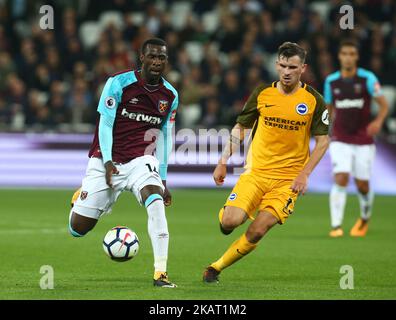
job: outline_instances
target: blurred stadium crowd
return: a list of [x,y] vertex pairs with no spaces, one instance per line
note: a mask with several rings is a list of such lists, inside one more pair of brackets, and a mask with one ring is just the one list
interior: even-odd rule
[[[149,1],[141,0],[77,0],[40,1],[32,0],[0,0],[0,131],[36,131],[91,132],[96,119],[96,105],[107,76],[124,69],[138,68],[139,49],[145,39],[155,36],[165,39],[169,47],[169,66],[166,78],[179,90],[180,104],[177,123],[179,127],[222,127],[232,125],[249,94],[259,82],[275,80],[274,67],[277,47],[284,41],[298,42],[308,50],[308,69],[302,79],[322,92],[324,78],[338,68],[336,52],[340,39],[347,36],[357,38],[361,44],[361,66],[372,70],[379,78],[394,111],[396,83],[396,3],[392,0],[361,0],[351,1],[355,14],[353,30],[344,31],[339,28],[339,8],[346,1],[266,0],[219,0],[182,1],[170,0]],[[39,26],[39,7],[44,4],[53,5],[55,30],[41,30]],[[393,110],[393,118],[388,120],[385,131],[396,133],[396,116]]]

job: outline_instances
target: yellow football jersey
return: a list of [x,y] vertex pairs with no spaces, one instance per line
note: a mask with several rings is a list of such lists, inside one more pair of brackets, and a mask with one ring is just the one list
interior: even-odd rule
[[290,95],[283,94],[277,89],[277,81],[269,85],[260,85],[253,92],[247,101],[236,121],[246,128],[252,128],[252,138],[246,161],[246,169],[250,169],[269,178],[280,179],[294,179],[301,171],[309,158],[309,147],[310,135],[328,135],[329,119],[328,112],[322,96],[310,86],[303,83],[301,87],[294,93]]

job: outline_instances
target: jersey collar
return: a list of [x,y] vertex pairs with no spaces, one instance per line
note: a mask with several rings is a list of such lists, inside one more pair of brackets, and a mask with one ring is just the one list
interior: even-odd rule
[[140,85],[146,90],[149,92],[153,92],[158,90],[162,88],[164,86],[163,79],[161,76],[160,81],[158,85],[158,86],[153,89],[154,88],[150,88],[150,86],[147,86],[146,83],[141,76],[141,69],[134,71],[136,77],[139,85]]

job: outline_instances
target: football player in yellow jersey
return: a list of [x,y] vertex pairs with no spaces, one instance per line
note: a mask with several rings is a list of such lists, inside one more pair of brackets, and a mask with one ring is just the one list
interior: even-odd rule
[[[230,246],[223,256],[206,268],[203,277],[204,282],[217,282],[220,272],[254,250],[261,238],[276,224],[283,224],[289,215],[293,213],[294,204],[299,193],[304,194],[307,189],[309,176],[327,150],[329,143],[328,130],[329,118],[325,103],[321,95],[311,87],[301,82],[300,78],[306,67],[305,61],[306,51],[295,43],[287,42],[279,46],[276,67],[280,79],[270,85],[261,85],[256,88],[248,99],[231,132],[230,138],[214,171],[213,177],[217,185],[222,185],[226,176],[226,162],[244,139],[246,129],[252,128],[252,138],[246,161],[246,169],[239,179],[219,214],[220,228],[225,235],[230,233],[249,218],[253,220],[245,233]],[[316,144],[311,154],[309,148],[310,135],[315,137]]]

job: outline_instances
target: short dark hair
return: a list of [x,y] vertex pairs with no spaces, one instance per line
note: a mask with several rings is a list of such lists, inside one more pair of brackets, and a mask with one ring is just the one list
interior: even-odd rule
[[355,47],[359,52],[359,43],[354,39],[344,39],[340,42],[338,51],[340,51],[343,47],[347,46],[351,47]]
[[282,56],[286,58],[289,58],[296,55],[299,56],[303,64],[305,62],[306,54],[307,54],[305,49],[300,46],[296,43],[290,42],[285,42],[279,46],[278,51],[278,57]]
[[143,44],[141,48],[141,52],[143,55],[146,49],[149,44],[163,46],[167,47],[167,43],[162,39],[158,38],[149,38],[151,39],[147,39]]

